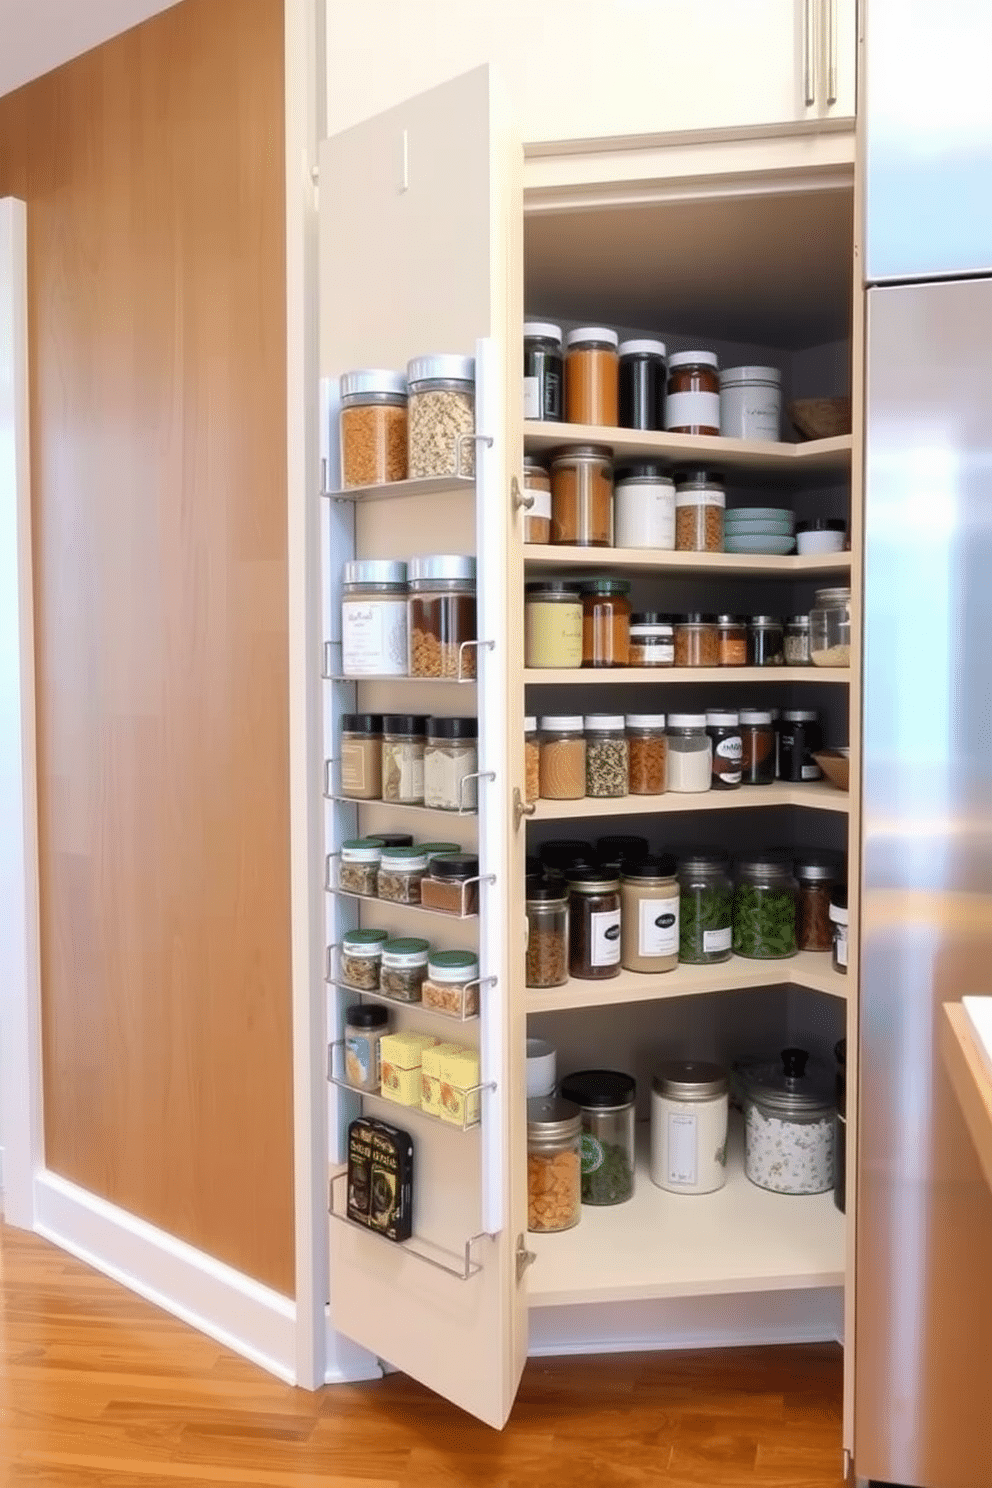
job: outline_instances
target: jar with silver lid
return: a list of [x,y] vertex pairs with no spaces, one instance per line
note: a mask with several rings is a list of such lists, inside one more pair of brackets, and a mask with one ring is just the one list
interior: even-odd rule
[[407,622],[407,566],[405,562],[393,560],[352,560],[344,564],[342,608],[342,674],[347,677],[406,676],[408,667]]
[[673,1193],[704,1194],[722,1189],[726,1180],[729,1081],[726,1071],[719,1065],[701,1061],[668,1061],[660,1066],[652,1081],[650,1167],[651,1180],[659,1187]]
[[757,1186],[780,1194],[809,1195],[832,1191],[834,1179],[834,1083],[829,1072],[804,1050],[787,1047],[776,1061],[742,1063],[738,1068],[745,1119],[745,1174]]
[[407,365],[408,405],[408,466],[410,479],[456,476],[475,477],[475,366],[473,358],[458,355],[440,354],[414,358]]
[[413,677],[467,680],[476,677],[476,645],[476,625],[476,558],[470,555],[437,554],[412,558],[409,563],[409,675]]
[[527,1105],[528,1231],[534,1233],[547,1233],[567,1230],[578,1224],[581,1217],[581,1112],[574,1103],[554,1096],[529,1099]]
[[781,666],[784,661],[784,631],[781,619],[770,615],[756,615],[751,618],[748,637],[749,653],[749,664],[753,666]]
[[786,623],[784,638],[784,658],[786,666],[800,666],[811,665],[810,646],[810,618],[808,614],[790,616]]
[[346,373],[341,378],[341,410],[339,424],[343,490],[405,480],[407,472],[407,396],[406,379],[402,373],[379,369],[365,369]]

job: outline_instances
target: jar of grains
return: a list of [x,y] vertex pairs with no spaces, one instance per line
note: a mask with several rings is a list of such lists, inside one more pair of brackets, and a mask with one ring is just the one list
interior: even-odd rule
[[410,643],[409,675],[416,677],[439,677],[462,680],[476,677],[476,648],[474,644],[476,637],[476,559],[466,555],[432,555],[410,559],[409,567],[409,621]]
[[540,752],[538,740],[536,717],[527,716],[524,720],[525,801],[529,804],[540,798]]
[[340,439],[343,489],[362,487],[404,480],[407,473],[407,394],[406,379],[402,373],[384,370],[361,370],[345,373],[341,379]]
[[539,767],[540,795],[542,799],[561,800],[582,799],[586,792],[586,743],[584,735],[584,718],[580,715],[542,716],[539,727],[540,762]]
[[776,367],[743,366],[723,370],[720,376],[720,432],[722,436],[754,441],[778,441],[780,434],[782,374]]
[[408,667],[407,642],[407,564],[392,560],[352,560],[344,564],[342,594],[342,674],[347,677],[406,676]]
[[581,1115],[577,1105],[557,1097],[538,1097],[527,1101],[527,1150],[528,1232],[547,1233],[568,1230],[579,1223],[581,1216]]
[[631,606],[629,597],[631,585],[627,580],[604,577],[597,577],[581,582],[583,623],[582,665],[588,667],[616,667],[629,665],[630,624]]
[[530,321],[523,324],[523,344],[524,366],[523,382],[525,419],[541,421],[561,421],[563,413],[563,368],[561,327],[552,323]]
[[656,464],[646,463],[629,467],[619,474],[615,484],[614,499],[614,545],[621,548],[673,550],[675,546],[675,485],[663,467]]
[[478,905],[479,860],[477,855],[454,852],[428,858],[427,872],[421,882],[421,902],[422,908],[463,917],[476,913]]
[[347,1008],[344,1034],[346,1079],[352,1087],[369,1092],[377,1092],[380,1086],[380,1040],[389,1028],[389,1012],[385,1007],[372,1004],[357,1004]]
[[370,837],[345,840],[341,845],[337,887],[344,893],[367,897],[376,897],[379,871],[383,848],[381,839]]
[[619,423],[622,428],[659,431],[664,428],[664,406],[666,379],[666,347],[664,341],[641,339],[624,341],[619,347]]
[[415,358],[407,365],[408,402],[408,472],[411,479],[453,476],[475,477],[475,369],[473,357],[441,354]]
[[736,789],[740,786],[742,778],[742,754],[743,750],[739,714],[733,711],[707,710],[707,731],[713,747],[711,785],[714,790]]
[[668,746],[665,715],[632,714],[626,716],[625,721],[629,752],[629,793],[636,795],[660,795],[666,791]]
[[629,662],[630,666],[655,667],[672,667],[675,662],[674,629],[671,616],[658,612],[638,612],[631,615]]
[[751,618],[749,626],[749,664],[753,666],[781,666],[784,661],[784,630],[782,622],[778,617],[767,615],[756,615]]
[[624,1073],[604,1070],[588,1070],[567,1076],[561,1083],[561,1096],[579,1105],[582,1115],[582,1203],[604,1207],[624,1202],[633,1197],[635,1161],[634,1140],[636,1083],[633,1077]]
[[429,946],[426,940],[414,936],[388,940],[383,947],[381,982],[381,990],[384,995],[401,1002],[420,1003],[422,994],[422,987],[427,975]]
[[382,764],[383,716],[376,714],[347,714],[341,716],[340,735],[340,793],[350,799],[365,800],[380,800],[382,789]]
[[421,882],[427,870],[428,858],[420,845],[411,847],[385,848],[382,852],[378,882],[378,898],[402,904],[421,904]]
[[551,483],[552,505],[551,544],[610,547],[613,537],[613,476],[610,450],[602,445],[571,446],[556,454],[551,463]]
[[619,878],[595,868],[572,870],[568,880],[569,902],[569,970],[572,977],[591,980],[611,979],[619,974],[621,953],[621,904]]
[[719,644],[716,617],[712,614],[693,612],[676,618],[674,630],[675,667],[716,667],[719,663]]
[[624,715],[591,714],[585,716],[586,762],[586,795],[591,798],[620,797],[627,796],[629,789],[629,748],[624,729]]
[[568,895],[563,879],[528,878],[526,886],[527,939],[525,985],[534,988],[549,988],[563,985],[569,977],[569,918]]
[[676,1193],[699,1194],[718,1191],[725,1185],[729,1098],[729,1079],[723,1067],[712,1063],[692,1061],[673,1061],[662,1064],[652,1080],[650,1166],[651,1180],[660,1188]]
[[846,975],[848,967],[848,892],[846,886],[838,885],[831,891],[830,918],[833,936],[833,951],[832,964],[835,971]]
[[790,616],[786,623],[784,638],[784,657],[785,665],[792,666],[810,665],[810,619],[809,614]]
[[676,550],[684,551],[722,552],[724,545],[724,524],[725,492],[721,483],[714,477],[705,472],[695,472],[676,477]]
[[832,1191],[834,1180],[834,1087],[828,1071],[802,1049],[783,1049],[779,1060],[761,1062],[745,1061],[739,1068],[745,1123],[745,1174],[751,1183],[776,1193],[806,1195]]
[[446,811],[475,812],[478,805],[478,720],[473,717],[433,717],[428,720],[426,744],[424,754],[424,803],[426,807]]
[[579,585],[554,580],[530,582],[525,587],[524,661],[528,668],[580,668],[583,660],[583,599]]
[[799,951],[830,952],[833,946],[833,935],[830,917],[831,895],[840,875],[840,867],[836,860],[818,854],[800,853],[794,859],[793,872],[799,887],[797,906],[797,943]]
[[680,962],[702,966],[727,961],[732,953],[732,913],[734,888],[727,857],[721,853],[700,851],[687,854],[679,862],[680,906]]
[[720,384],[717,354],[708,351],[694,350],[674,354],[669,357],[665,419],[665,428],[670,432],[700,435],[720,435]]
[[533,458],[524,456],[524,483],[526,495],[531,504],[524,509],[523,528],[523,539],[526,544],[548,544],[551,540],[551,480],[548,471]]
[[615,331],[604,327],[585,327],[569,331],[565,338],[565,416],[567,422],[588,425],[618,426],[619,398],[618,384],[619,370],[618,351],[619,337]]
[[739,714],[742,746],[741,768],[743,785],[769,785],[775,782],[775,738],[770,711],[752,710],[740,710]]
[[706,732],[706,714],[668,714],[668,741],[667,786],[669,792],[694,793],[708,791],[711,787],[712,757],[712,743]]
[[779,959],[794,956],[797,951],[796,928],[796,906],[798,887],[789,862],[770,854],[758,854],[738,862],[733,911],[733,950],[735,954],[753,959]]
[[673,970],[679,963],[679,893],[675,858],[664,855],[625,864],[621,877],[621,963],[624,969],[641,973],[660,973]]
[[822,732],[817,711],[805,709],[787,709],[782,712],[778,732],[778,774],[781,779],[792,782],[801,782],[822,779],[822,771],[814,756],[823,747]]
[[850,608],[851,592],[849,588],[830,588],[816,591],[814,607],[810,613],[810,654],[813,665],[829,667],[846,667],[850,665]]
[[425,1009],[463,1020],[477,1015],[479,1010],[479,960],[474,952],[431,950],[429,954],[427,976],[422,986],[422,1004]]
[[424,802],[424,755],[426,744],[426,729],[428,720],[424,715],[384,715],[383,724],[382,776],[382,800],[397,804],[418,805]]
[[747,640],[747,623],[743,618],[732,615],[717,615],[718,666],[743,666],[747,664],[748,651]]
[[387,931],[376,929],[356,929],[342,933],[339,974],[342,983],[361,991],[378,991],[380,983],[382,949],[389,936]]

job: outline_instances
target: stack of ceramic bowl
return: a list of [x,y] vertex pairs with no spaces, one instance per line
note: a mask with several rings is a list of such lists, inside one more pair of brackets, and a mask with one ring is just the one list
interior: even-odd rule
[[795,550],[795,515],[790,509],[763,507],[742,507],[725,511],[724,552],[739,554],[762,554],[783,555]]

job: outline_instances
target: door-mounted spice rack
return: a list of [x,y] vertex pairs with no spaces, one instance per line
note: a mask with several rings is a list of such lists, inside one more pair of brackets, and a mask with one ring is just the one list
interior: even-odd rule
[[477,805],[464,805],[464,799],[467,785],[471,782],[494,782],[496,777],[495,771],[474,771],[458,778],[458,794],[462,803],[455,807],[434,805],[416,802],[391,801],[381,796],[360,797],[348,794],[335,787],[333,776],[333,767],[337,762],[333,758],[325,759],[323,794],[325,800],[355,807],[383,807],[392,812],[440,815],[452,818],[461,817],[476,817],[478,813]]
[[346,1079],[341,1068],[346,1046],[344,1039],[333,1041],[328,1047],[328,1082],[363,1100],[370,1100],[388,1109],[394,1117],[407,1116],[456,1132],[463,1133],[479,1130],[482,1120],[482,1100],[484,1092],[495,1092],[496,1082],[478,1082],[470,1086],[450,1086],[457,1107],[461,1114],[459,1121],[448,1119],[426,1110],[420,1106],[392,1100],[378,1092],[365,1090]]
[[373,1230],[350,1219],[345,1211],[339,1208],[336,1190],[339,1184],[347,1182],[347,1168],[342,1168],[330,1174],[329,1189],[329,1215],[332,1220],[383,1245],[388,1245],[394,1254],[398,1251],[464,1282],[481,1272],[482,1264],[473,1258],[473,1248],[483,1240],[491,1240],[496,1237],[485,1230],[467,1240],[460,1255],[417,1235],[398,1243],[378,1234]]
[[448,1022],[465,1023],[478,1021],[480,1015],[478,1010],[479,996],[483,989],[494,988],[499,980],[494,976],[472,978],[463,983],[453,984],[453,990],[457,990],[459,996],[451,999],[460,1003],[461,1012],[451,1012],[439,1007],[395,996],[376,988],[360,987],[342,979],[340,968],[336,963],[336,944],[327,947],[325,969],[325,984],[357,998],[367,998],[390,1007],[404,1009],[443,1019]]
[[338,878],[339,870],[334,867],[340,861],[340,852],[327,854],[325,869],[325,889],[328,893],[362,902],[382,905],[386,908],[457,919],[475,919],[478,915],[477,907],[468,907],[476,903],[480,884],[494,884],[497,878],[494,874],[474,876],[450,887],[455,890],[454,898],[460,902],[461,909],[443,909],[432,905],[426,906],[419,902],[406,902],[381,897],[377,895],[356,892],[341,885]]

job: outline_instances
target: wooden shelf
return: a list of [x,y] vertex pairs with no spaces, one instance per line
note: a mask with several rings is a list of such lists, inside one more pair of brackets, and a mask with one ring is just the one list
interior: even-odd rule
[[819,991],[844,999],[848,996],[851,978],[834,970],[830,952],[800,952],[797,956],[780,960],[753,960],[734,956],[722,963],[704,966],[681,965],[671,972],[659,974],[642,974],[622,970],[617,977],[601,981],[570,979],[564,986],[548,989],[525,989],[525,1009],[528,1014],[693,996],[763,987],[788,985]]
[[527,686],[590,686],[628,684],[654,684],[668,686],[679,684],[718,684],[727,686],[741,684],[826,683],[850,685],[850,668],[768,666],[764,667],[671,668],[661,667],[577,668],[569,669],[524,669],[524,679]]
[[794,578],[850,574],[851,552],[830,553],[821,555],[773,555],[660,551],[652,549],[606,548],[581,548],[569,546],[525,544],[523,550],[526,569],[594,569],[611,573],[653,573],[695,575],[734,575]]
[[634,1196],[625,1204],[608,1207],[583,1206],[580,1224],[570,1231],[551,1235],[527,1234],[527,1245],[537,1257],[527,1273],[529,1306],[538,1307],[844,1286],[845,1271],[845,1219],[834,1205],[832,1193],[812,1196],[776,1195],[752,1185],[743,1174],[743,1122],[732,1112],[726,1187],[710,1195],[676,1195],[657,1188],[651,1181],[643,1148],[639,1158]]
[[621,429],[608,427],[527,421],[524,426],[525,450],[535,455],[572,444],[598,444],[610,448],[616,460],[653,459],[679,464],[704,464],[727,474],[758,477],[765,481],[795,485],[808,484],[813,477],[840,480],[850,475],[852,435],[801,443],[778,443],[705,436],[692,436]]
[[743,786],[735,790],[694,793],[667,793],[657,796],[635,795],[612,799],[586,798],[565,801],[541,800],[535,803],[535,813],[527,820],[538,821],[558,820],[727,810],[758,810],[787,806],[844,813],[849,810],[849,795],[824,782],[812,782],[797,785],[778,782],[768,786]]

